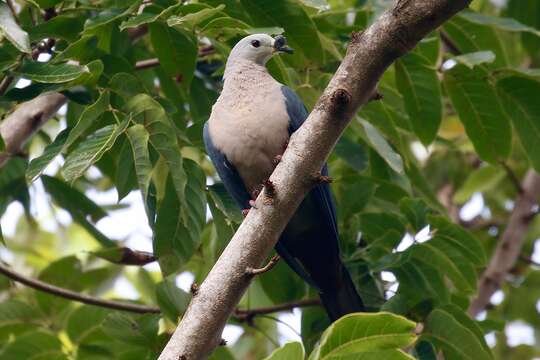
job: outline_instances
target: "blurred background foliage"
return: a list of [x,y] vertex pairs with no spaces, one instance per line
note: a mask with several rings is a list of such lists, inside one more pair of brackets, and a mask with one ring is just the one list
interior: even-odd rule
[[[2,71],[0,110],[5,118],[20,103],[47,92],[61,92],[68,99],[61,111],[32,137],[21,154],[9,158],[0,171],[0,208],[4,233],[0,258],[14,269],[42,281],[101,298],[117,299],[159,306],[161,314],[138,315],[81,304],[18,286],[0,275],[0,359],[155,359],[190,300],[189,281],[201,283],[243,218],[221,186],[202,146],[202,128],[220,91],[225,59],[234,43],[249,33],[285,34],[296,54],[273,58],[267,66],[274,77],[297,91],[311,110],[345,54],[351,31],[362,31],[393,3],[386,0],[207,0],[178,2],[171,0],[12,0],[0,3],[0,67]],[[411,357],[434,360],[439,350],[448,359],[540,359],[540,270],[534,259],[539,260],[540,219],[531,221],[521,258],[487,310],[471,320],[465,312],[477,289],[477,281],[506,225],[518,192],[513,179],[521,179],[530,167],[540,172],[540,3],[536,0],[474,0],[470,8],[450,20],[387,70],[378,87],[384,99],[368,103],[355,117],[328,160],[338,211],[343,256],[367,305],[425,324],[415,346],[407,349]],[[269,315],[231,318],[229,327],[241,336],[215,352],[213,359],[263,359],[283,341],[284,316]],[[273,270],[256,278],[241,302],[240,309],[253,309],[314,298],[315,294],[281,262]],[[329,323],[320,306],[294,310],[304,348],[309,354]],[[138,266],[129,266],[125,249],[152,251]],[[301,358],[300,349],[291,345],[271,358]],[[511,341],[512,329],[530,334],[522,343]],[[408,358],[399,351],[394,358]]]

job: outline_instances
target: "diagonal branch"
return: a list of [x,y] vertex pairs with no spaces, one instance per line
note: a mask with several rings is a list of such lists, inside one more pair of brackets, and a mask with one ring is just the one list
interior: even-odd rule
[[342,133],[360,106],[369,101],[382,74],[396,59],[414,47],[421,39],[470,3],[470,0],[398,0],[392,8],[381,15],[378,20],[363,32],[353,33],[345,58],[303,126],[294,133],[282,158],[270,178],[276,189],[272,203],[265,202],[264,194],[258,196],[256,207],[251,210],[200,287],[198,294],[192,300],[177,329],[160,355],[159,360],[191,360],[206,359],[220,342],[223,328],[250,283],[250,279],[244,275],[247,267],[258,268],[278,241],[279,236],[303,198],[313,185],[313,174],[317,174]]
[[540,176],[531,169],[526,175],[519,187],[523,190],[518,196],[516,200],[506,228],[500,239],[488,266],[478,283],[478,293],[475,299],[471,303],[469,309],[469,314],[474,317],[484,310],[489,303],[491,297],[502,285],[508,272],[512,269],[519,258],[521,251],[529,225],[537,211],[536,210],[540,196]]
[[18,105],[13,112],[4,119],[0,125],[0,134],[5,144],[5,153],[0,153],[0,169],[10,156],[16,155],[20,154],[25,143],[43,124],[56,114],[57,110],[68,100],[65,96],[59,93],[49,93],[37,97],[31,100]]

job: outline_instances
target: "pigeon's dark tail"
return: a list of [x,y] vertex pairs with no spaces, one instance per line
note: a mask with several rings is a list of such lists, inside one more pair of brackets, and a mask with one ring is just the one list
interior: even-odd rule
[[319,294],[323,305],[327,312],[332,322],[347,314],[355,312],[365,312],[366,310],[362,300],[358,294],[348,271],[343,266],[342,271],[343,275],[341,285],[336,289],[325,291],[323,288]]

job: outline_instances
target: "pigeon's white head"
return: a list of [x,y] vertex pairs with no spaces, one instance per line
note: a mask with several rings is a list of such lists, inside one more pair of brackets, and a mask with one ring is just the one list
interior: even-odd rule
[[283,52],[290,53],[294,50],[286,45],[286,38],[280,34],[274,38],[266,34],[253,34],[244,38],[237,43],[232,50],[229,56],[228,62],[239,60],[245,60],[253,62],[260,65],[265,65],[268,60],[276,53]]

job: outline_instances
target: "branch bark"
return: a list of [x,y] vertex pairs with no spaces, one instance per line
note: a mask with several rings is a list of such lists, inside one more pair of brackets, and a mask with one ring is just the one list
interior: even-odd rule
[[533,170],[529,170],[520,185],[521,191],[516,200],[506,228],[502,235],[488,266],[478,283],[478,293],[475,299],[471,303],[469,309],[469,314],[474,317],[484,310],[489,303],[491,297],[502,285],[508,272],[512,269],[519,258],[528,228],[528,226],[536,213],[536,208],[540,194],[540,175],[536,174]]
[[264,203],[264,195],[259,195],[256,206],[249,213],[192,300],[182,320],[158,360],[205,359],[220,342],[222,331],[229,317],[250,283],[250,277],[245,276],[246,268],[258,268],[267,257],[287,223],[303,198],[315,183],[315,179],[323,164],[343,131],[359,107],[367,102],[375,91],[375,86],[385,70],[399,57],[411,49],[426,35],[469,4],[471,0],[398,0],[392,8],[386,12],[364,32],[353,33],[345,58],[303,126],[293,135],[281,161],[270,178],[275,187],[275,195],[272,204]]
[[6,149],[4,153],[0,153],[0,169],[10,156],[16,155],[20,154],[25,143],[45,122],[55,115],[59,108],[66,102],[67,98],[63,95],[59,93],[48,93],[26,102],[18,105],[14,111],[4,119],[0,125],[0,134],[4,141]]

